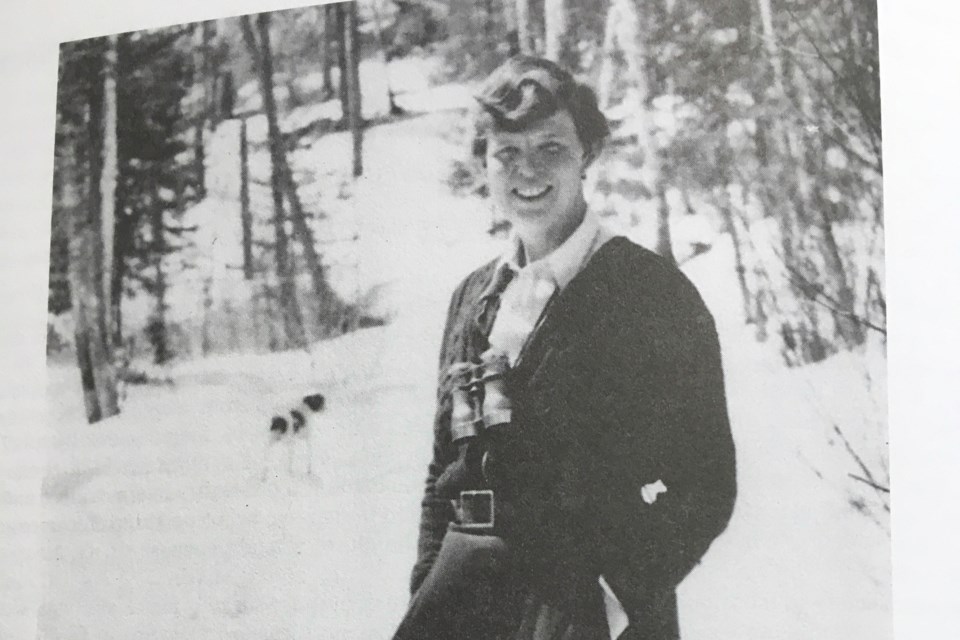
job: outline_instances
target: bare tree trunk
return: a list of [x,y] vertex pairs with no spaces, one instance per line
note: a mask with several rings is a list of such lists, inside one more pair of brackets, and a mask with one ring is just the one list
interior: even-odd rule
[[[647,139],[645,145],[649,152],[649,163],[648,173],[652,178],[654,185],[654,191],[658,200],[657,237],[657,253],[676,265],[676,261],[672,248],[672,241],[669,218],[670,208],[666,193],[668,184],[668,177],[661,156],[661,151],[657,146],[653,124],[653,107],[650,103],[646,110]],[[654,55],[647,55],[645,59],[646,65],[646,77],[648,84],[648,95],[653,93],[655,83],[656,63]],[[672,94],[672,85],[667,91]]]
[[658,213],[657,226],[657,239],[656,252],[670,262],[676,265],[676,260],[672,248],[672,239],[670,229],[669,217],[670,209],[665,192],[665,186],[662,180],[657,180]]
[[115,45],[116,56],[115,61],[115,70],[111,92],[114,96],[113,110],[114,124],[111,128],[113,139],[112,143],[117,151],[113,162],[114,168],[115,184],[111,190],[114,192],[113,203],[113,215],[114,219],[113,230],[111,269],[109,288],[112,335],[112,346],[116,354],[125,347],[126,341],[123,334],[122,302],[124,279],[126,275],[126,257],[132,247],[134,232],[132,217],[123,211],[122,206],[125,198],[120,178],[120,168],[119,146],[117,142],[118,105],[117,94],[117,79],[122,72],[120,57],[121,43],[130,36],[118,36]]
[[194,86],[200,85],[203,96],[201,105],[194,119],[193,161],[196,180],[197,197],[201,199],[206,198],[205,169],[204,131],[211,111],[211,92],[208,77],[210,66],[210,57],[208,40],[210,36],[210,26],[206,22],[195,25],[194,35],[200,39],[193,60],[194,72],[192,82]]
[[[132,246],[133,226],[130,221],[130,217],[122,213],[117,219],[116,231],[113,244],[114,250],[113,266],[109,292],[113,327],[112,334],[112,344],[115,349],[123,348],[125,342],[122,309],[123,288],[127,270],[125,256]],[[118,195],[114,200],[118,203],[122,202],[122,197]]]
[[233,119],[236,102],[236,89],[234,84],[232,71],[225,71],[218,75],[219,83],[217,106],[218,120]]
[[[149,322],[148,333],[154,352],[154,363],[160,365],[167,363],[173,358],[173,352],[170,344],[168,327],[166,315],[168,307],[166,302],[167,284],[164,263],[164,257],[167,251],[164,218],[164,208],[157,203],[153,203],[150,213],[152,253],[154,264],[154,309]],[[176,195],[178,200],[182,200],[182,191]]]
[[717,161],[720,181],[718,206],[727,232],[730,236],[734,251],[735,267],[742,299],[744,319],[748,325],[754,322],[753,304],[746,278],[746,269],[743,257],[743,250],[734,212],[734,205],[730,196],[729,188],[732,183],[731,168],[734,161],[734,152],[726,133],[728,128],[729,118],[727,112],[721,112],[719,130],[724,132]]
[[374,0],[372,4],[374,22],[373,20],[376,41],[379,52],[384,65],[384,72],[386,81],[388,98],[389,112],[392,115],[400,115],[404,113],[403,109],[397,105],[390,78],[390,69],[389,67],[390,57],[387,53],[382,31],[381,20],[381,13],[380,0]]
[[566,0],[544,0],[543,6],[545,33],[545,57],[556,62],[560,61],[564,46],[564,35],[568,29]]
[[750,324],[754,322],[753,305],[746,278],[746,269],[743,257],[743,250],[739,232],[737,228],[731,200],[727,188],[727,181],[720,186],[720,197],[719,208],[727,231],[730,236],[734,251],[735,267],[742,299],[744,319],[746,323]]
[[71,308],[74,321],[74,340],[78,367],[80,374],[87,422],[94,423],[106,416],[97,391],[98,382],[96,373],[98,363],[104,360],[102,349],[98,354],[97,323],[94,311],[96,305],[95,278],[90,233],[87,227],[89,214],[79,201],[75,170],[75,144],[68,143],[58,155],[59,174],[62,191],[61,205],[68,215],[68,278],[70,286]]
[[530,0],[515,0],[517,33],[519,49],[522,54],[530,55],[534,53],[534,49],[531,28]]
[[318,324],[323,327],[331,327],[343,309],[344,305],[337,294],[328,284],[324,267],[320,256],[316,250],[314,237],[298,194],[290,167],[285,164],[283,174],[284,185],[291,208],[291,216],[294,234],[300,241],[303,251],[303,255],[310,273],[318,309]]
[[225,347],[228,352],[239,352],[241,347],[239,321],[237,311],[228,297],[224,299],[222,306],[225,319],[227,338]]
[[268,136],[271,159],[271,190],[274,208],[275,253],[276,271],[279,283],[280,305],[287,339],[292,346],[305,347],[308,343],[296,292],[296,281],[285,228],[283,169],[286,164],[284,147],[277,119],[277,111],[273,91],[273,69],[269,30],[269,14],[262,13],[257,15],[257,28],[260,38],[259,48],[247,16],[241,16],[241,25],[251,56],[258,64],[259,76],[268,125]]
[[208,20],[201,23],[202,45],[201,49],[202,61],[202,80],[204,101],[203,114],[204,126],[214,126],[216,117],[215,99],[216,93],[216,77],[213,50],[216,33],[216,21]]
[[575,34],[570,17],[570,8],[567,0],[544,0],[545,50],[545,57],[571,70],[575,70],[578,63],[578,55]]
[[753,311],[750,293],[746,278],[746,268],[744,262],[742,245],[739,232],[736,226],[735,220],[732,213],[728,197],[727,202],[723,205],[722,212],[727,223],[729,232],[734,249],[735,259],[735,268],[737,275],[740,290],[743,303],[744,319],[745,323],[750,324],[754,322]]
[[196,179],[196,186],[198,198],[202,199],[206,196],[205,177],[204,131],[207,112],[205,106],[207,87],[205,77],[207,66],[207,46],[206,42],[207,30],[203,24],[197,24],[194,29],[195,39],[199,33],[199,44],[193,57],[193,67],[192,82],[193,86],[199,85],[204,95],[204,105],[200,107],[194,118],[193,162]]
[[857,319],[855,294],[849,283],[833,230],[833,223],[829,212],[830,204],[826,199],[818,196],[820,213],[822,220],[821,228],[824,244],[824,259],[832,287],[836,293],[835,301],[836,309],[833,315],[839,335],[849,349],[864,343],[865,335],[863,327]]
[[670,207],[666,197],[667,184],[654,134],[652,98],[656,90],[656,58],[648,45],[645,24],[641,19],[637,0],[612,0],[606,22],[600,80],[600,105],[606,108],[621,100],[630,100],[629,129],[636,134],[636,143],[631,145],[626,160],[635,170],[629,189],[644,198],[656,199],[657,212],[656,227],[657,232],[656,252],[675,263],[669,220]]
[[304,100],[295,82],[299,77],[299,72],[296,55],[285,56],[286,78],[286,86],[288,94],[285,106],[285,112],[288,113],[304,104]]
[[[648,76],[653,67],[648,61],[649,55],[644,28],[638,6],[638,0],[612,0],[611,11],[616,10],[614,21],[616,38],[619,48],[623,53],[626,68],[627,84],[636,88],[639,93],[637,103],[646,110],[654,83]],[[649,126],[645,126],[644,135],[649,135]]]
[[202,289],[203,297],[203,315],[201,321],[201,352],[204,357],[208,356],[211,352],[213,348],[210,328],[211,322],[211,315],[214,304],[212,293],[213,282],[212,275],[207,275],[204,280]]
[[106,38],[103,56],[103,82],[91,96],[91,117],[88,123],[90,158],[90,194],[96,196],[90,199],[89,230],[94,269],[93,274],[96,280],[92,287],[94,296],[90,302],[94,305],[96,329],[91,335],[91,354],[100,409],[103,417],[119,414],[116,372],[111,342],[110,286],[112,274],[113,241],[115,230],[115,204],[117,177],[116,56],[116,36]]
[[281,337],[278,333],[277,329],[275,296],[265,281],[262,287],[260,296],[264,319],[267,330],[267,349],[272,352],[282,349]]
[[342,2],[331,6],[335,9],[337,32],[337,49],[339,76],[338,81],[338,89],[341,106],[341,124],[345,129],[348,125],[350,108],[349,101],[349,78],[350,74],[348,65],[347,42],[347,27],[346,8]]
[[[103,259],[112,253],[112,245],[104,247],[104,203],[109,200],[111,209],[115,193],[103,190],[115,185],[116,143],[107,141],[110,113],[113,108],[115,129],[115,107],[109,105],[110,99],[115,100],[115,75],[114,84],[94,82],[86,95],[85,126],[80,136],[66,144],[59,159],[62,178],[63,205],[69,216],[69,277],[75,326],[75,341],[87,420],[92,423],[119,413],[116,373],[112,357],[109,317],[110,287],[112,271]],[[101,68],[106,79],[116,72],[111,66],[110,53],[113,43],[107,40]],[[104,178],[104,165],[115,167],[113,181]],[[79,179],[78,163],[85,175]],[[78,184],[83,184],[83,191],[78,195]],[[107,95],[111,89],[114,93],[112,98]],[[112,151],[113,159],[106,158]]]
[[779,93],[783,95],[783,68],[773,24],[773,15],[771,7],[770,0],[757,0],[761,21],[764,44],[774,75],[774,81]]
[[[765,183],[779,185],[784,190],[785,198],[784,206],[777,206],[768,192],[769,213],[778,217],[782,238],[783,258],[788,270],[793,269],[796,263],[794,246],[801,231],[800,226],[806,216],[800,188],[803,181],[800,175],[799,158],[794,155],[790,137],[779,122],[765,121],[762,130],[759,122],[756,135],[761,136],[766,158],[760,161],[766,169]],[[775,99],[786,108],[787,100],[783,65],[773,22],[770,0],[757,0],[762,29],[764,46],[772,72]],[[769,158],[770,151],[776,151],[780,156],[780,163]],[[791,172],[788,166],[793,166],[795,171]]]
[[362,176],[363,168],[362,153],[363,135],[362,108],[362,99],[359,74],[359,60],[360,52],[358,32],[356,3],[351,3],[343,9],[346,17],[344,32],[344,40],[348,75],[348,100],[349,120],[353,143],[353,177]]
[[[81,197],[87,208],[86,216],[78,229],[78,233],[91,233],[95,236],[87,241],[89,249],[89,259],[95,280],[90,289],[97,298],[102,294],[104,255],[104,248],[102,244],[103,230],[103,200],[102,183],[105,146],[104,123],[105,105],[105,82],[93,81],[87,91],[84,118],[84,138],[77,149],[78,164],[85,185]],[[108,327],[106,314],[98,300],[92,308],[96,314],[98,326]],[[98,81],[104,67],[102,56],[96,71]]]
[[252,228],[253,224],[250,206],[249,177],[249,155],[246,118],[242,118],[240,126],[240,138],[239,142],[240,150],[240,196],[243,254],[243,262],[244,278],[249,281],[254,277],[252,245]]
[[103,293],[104,323],[111,337],[111,343],[117,331],[118,319],[113,312],[112,295],[114,275],[114,257],[116,222],[116,194],[118,181],[117,106],[117,35],[106,37],[107,46],[104,54],[103,75],[103,138],[101,171],[99,188],[101,195],[101,244],[103,249],[101,289]]
[[194,167],[196,178],[196,185],[198,198],[202,199],[206,197],[205,174],[204,132],[204,125],[201,120],[194,125]]
[[619,8],[620,2],[617,0],[613,0],[608,9],[601,49],[601,65],[598,83],[598,102],[601,109],[607,109],[613,105],[614,86],[616,75],[617,52],[619,47],[617,34],[621,19],[629,19],[629,15],[623,17]]
[[270,321],[268,312],[263,302],[263,290],[265,286],[263,283],[252,281],[247,282],[247,304],[246,308],[249,310],[250,328],[253,335],[253,341],[256,349],[259,350],[261,346],[266,348],[269,341],[267,337],[269,330],[266,326]]
[[506,29],[506,39],[508,46],[508,55],[513,56],[521,53],[519,40],[516,9],[517,11],[517,0],[501,0],[500,10],[503,16]]
[[333,94],[332,71],[334,56],[334,45],[337,37],[336,20],[336,11],[334,5],[324,5],[316,8],[323,21],[323,34],[320,49],[321,56],[322,78],[321,96],[323,100],[329,99]]
[[[292,222],[294,235],[298,238],[303,248],[303,255],[310,273],[314,292],[320,312],[318,321],[321,326],[329,326],[332,317],[338,313],[343,305],[336,293],[328,284],[321,258],[316,249],[312,231],[309,226],[306,214],[299,196],[290,164],[285,153],[278,154],[276,163],[279,186],[290,205],[290,218]],[[247,279],[253,279],[252,232],[252,221],[249,209],[249,182],[245,120],[241,125],[241,193],[242,215],[245,210],[244,238],[245,270],[249,264]],[[258,64],[262,64],[262,54],[257,51]]]

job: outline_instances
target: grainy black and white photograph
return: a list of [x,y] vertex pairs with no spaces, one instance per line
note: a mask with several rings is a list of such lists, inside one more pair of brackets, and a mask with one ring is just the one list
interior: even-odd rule
[[40,638],[256,638],[549,640],[892,639],[884,212],[877,6],[873,1],[745,0],[356,0],[166,26],[63,42],[58,52],[46,353],[49,439],[42,488]]

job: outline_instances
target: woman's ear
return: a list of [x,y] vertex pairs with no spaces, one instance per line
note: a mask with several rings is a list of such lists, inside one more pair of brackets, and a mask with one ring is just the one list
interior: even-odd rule
[[584,151],[583,158],[581,162],[581,172],[585,173],[588,168],[594,163],[599,155],[602,148],[598,145],[592,145]]

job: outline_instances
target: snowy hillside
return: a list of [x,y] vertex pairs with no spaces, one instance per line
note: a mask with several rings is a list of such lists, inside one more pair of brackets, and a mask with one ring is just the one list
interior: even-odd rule
[[[406,105],[430,111],[370,128],[365,137],[365,177],[345,183],[350,148],[347,133],[328,134],[294,156],[297,168],[313,167],[319,179],[304,200],[321,202],[330,230],[340,224],[359,239],[349,250],[357,268],[331,272],[340,291],[382,289],[394,322],[314,344],[309,352],[214,357],[181,362],[170,371],[173,386],[133,387],[122,415],[91,426],[85,425],[76,369],[72,364],[52,364],[49,370],[49,452],[42,489],[44,574],[39,637],[50,639],[285,638],[386,639],[407,605],[407,579],[414,558],[420,494],[430,450],[436,354],[449,293],[464,273],[498,251],[499,244],[483,232],[491,219],[483,201],[453,195],[446,182],[453,160],[464,155],[457,143],[462,87],[430,88],[411,80]],[[880,640],[890,637],[889,535],[881,506],[851,492],[849,474],[858,471],[832,427],[837,423],[860,449],[885,447],[884,360],[878,353],[844,354],[814,366],[786,370],[778,354],[755,342],[742,321],[731,247],[718,235],[711,250],[683,265],[717,318],[722,341],[732,424],[738,451],[739,497],[733,522],[680,590],[682,632],[685,640]],[[260,482],[269,411],[285,398],[311,389],[323,392],[330,402],[313,449],[315,476],[276,474]],[[207,235],[198,245],[214,271],[235,260],[240,245],[230,224],[218,225],[231,176],[211,173],[211,198],[192,213]],[[234,123],[227,122],[211,143],[211,166],[229,166]],[[679,221],[674,241],[705,234],[703,223]],[[183,293],[180,314],[194,313],[198,302]],[[874,387],[863,384],[868,370]]]

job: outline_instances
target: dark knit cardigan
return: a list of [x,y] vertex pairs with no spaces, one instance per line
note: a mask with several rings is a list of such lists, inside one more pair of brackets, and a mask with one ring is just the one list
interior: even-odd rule
[[[719,346],[713,320],[695,288],[675,266],[620,236],[607,242],[553,302],[509,379],[514,412],[511,440],[498,446],[499,466],[507,470],[496,495],[511,507],[502,532],[541,597],[560,606],[596,599],[598,576],[605,576],[630,617],[631,626],[622,638],[664,639],[678,637],[675,588],[699,561],[730,520],[736,492],[735,454],[727,414]],[[448,500],[434,494],[435,481],[458,454],[450,438],[450,390],[442,375],[452,363],[475,358],[484,345],[472,344],[470,327],[480,296],[495,272],[495,260],[472,272],[452,295],[442,344],[434,448],[423,500],[418,552],[411,583],[414,592],[430,570],[454,513]],[[661,480],[668,489],[649,505],[641,498],[641,487]]]

